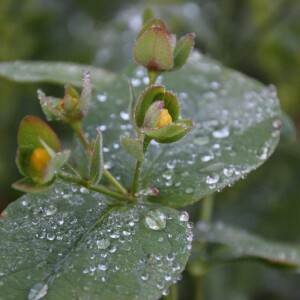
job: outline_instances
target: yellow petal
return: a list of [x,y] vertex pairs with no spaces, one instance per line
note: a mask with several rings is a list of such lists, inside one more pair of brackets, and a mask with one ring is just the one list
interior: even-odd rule
[[156,126],[160,128],[161,127],[163,127],[171,123],[172,123],[172,118],[167,109],[162,109],[162,111],[158,121],[156,125]]

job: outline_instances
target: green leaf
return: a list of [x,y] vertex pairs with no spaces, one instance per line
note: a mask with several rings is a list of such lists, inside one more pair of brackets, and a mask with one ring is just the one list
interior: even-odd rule
[[190,253],[191,242],[191,230],[186,218],[182,218],[182,214],[173,209],[151,204],[132,205],[116,203],[97,193],[67,185],[56,184],[43,194],[28,194],[10,205],[0,219],[0,279],[1,295],[7,295],[9,299],[63,299],[103,299],[107,300],[124,299],[158,299],[164,290],[177,280],[185,265]]
[[172,123],[163,127],[157,128],[145,128],[144,130],[146,135],[152,138],[156,141],[160,143],[172,143],[178,141],[182,138],[192,129],[194,125],[192,121],[188,120],[180,120],[175,123]]
[[0,75],[15,81],[26,82],[38,82],[45,81],[62,84],[68,83],[81,88],[82,86],[82,78],[84,70],[89,70],[91,78],[91,85],[98,88],[110,82],[115,78],[114,74],[106,70],[90,66],[71,63],[36,61],[17,61],[15,62],[4,62],[0,63]]
[[101,180],[103,173],[104,169],[103,154],[103,144],[102,135],[100,130],[98,130],[98,132],[93,151],[91,160],[90,169],[89,179],[92,184],[96,184]]
[[[151,187],[159,190],[159,196],[147,198],[156,203],[160,202],[175,207],[181,207],[194,203],[208,194],[232,185],[265,162],[273,152],[278,143],[280,130],[277,125],[281,118],[281,113],[278,98],[273,87],[265,87],[260,83],[240,73],[224,67],[219,63],[198,53],[194,52],[186,65],[177,72],[166,73],[162,77],[162,82],[168,90],[172,90],[177,95],[181,105],[181,116],[195,121],[195,126],[185,138],[172,145],[164,145],[151,143],[146,154],[147,160],[143,163],[141,173],[141,187],[144,191]],[[84,122],[85,127],[90,135],[94,135],[95,127],[101,125],[104,140],[109,151],[106,157],[106,165],[115,176],[119,176],[121,181],[126,188],[130,189],[132,185],[132,177],[128,174],[133,174],[136,161],[119,146],[119,139],[121,135],[133,136],[134,132],[128,121],[127,115],[129,95],[124,94],[128,89],[128,77],[133,78],[137,95],[147,86],[143,82],[143,78],[147,76],[146,69],[132,67],[119,74],[114,81],[95,92],[95,98],[91,104],[91,108]],[[106,102],[98,101],[104,94]],[[143,117],[139,121],[138,127],[142,125]],[[149,107],[153,101],[149,101]]]
[[176,44],[173,55],[174,55],[174,65],[172,71],[173,71],[182,67],[186,62],[193,48],[194,44],[195,35],[194,33],[190,33],[180,38],[180,39]]
[[218,223],[198,222],[194,230],[194,239],[196,249],[197,247],[197,242],[202,243],[210,243],[223,246],[223,249],[216,251],[213,258],[216,259],[226,261],[234,259],[249,258],[254,258],[261,259],[269,263],[287,266],[291,267],[300,268],[300,247],[295,245],[291,245],[278,242],[270,241],[241,229],[238,229],[220,222]]
[[127,152],[129,154],[139,161],[143,161],[144,159],[143,144],[141,140],[139,140],[129,137],[125,136],[121,136],[120,138],[120,142],[122,146]]

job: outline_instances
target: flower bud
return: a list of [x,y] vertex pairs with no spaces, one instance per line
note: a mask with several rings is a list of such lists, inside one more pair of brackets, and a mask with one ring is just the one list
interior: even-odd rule
[[171,123],[172,123],[172,118],[167,109],[162,109],[162,111],[158,121],[156,125],[156,127],[163,127]]
[[46,150],[45,148],[39,147],[32,152],[30,159],[30,167],[39,174],[42,175],[46,168],[51,158],[49,154]]
[[181,67],[185,64],[194,45],[195,34],[193,33],[187,34],[178,41],[176,41],[176,36],[172,34],[169,34],[166,26],[162,20],[158,19],[150,19],[142,28],[138,34],[136,41],[133,48],[133,56],[136,62],[148,69],[149,76],[151,80],[150,82],[154,83],[157,77],[161,72],[172,71]]
[[193,128],[194,124],[191,120],[179,120],[180,110],[179,102],[174,94],[165,90],[164,86],[153,85],[145,90],[137,101],[135,109],[135,122],[137,127],[149,138],[161,143],[169,143],[177,141],[183,137]]
[[24,191],[38,191],[49,186],[55,176],[55,172],[65,164],[70,154],[68,150],[59,153],[60,144],[55,132],[42,120],[34,116],[27,116],[21,121],[18,132],[18,148],[16,160],[17,165],[20,172],[25,178],[13,184],[14,188]]

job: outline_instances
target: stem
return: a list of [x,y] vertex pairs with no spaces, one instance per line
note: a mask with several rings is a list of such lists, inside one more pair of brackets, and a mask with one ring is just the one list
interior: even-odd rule
[[101,193],[105,195],[110,196],[116,199],[124,201],[135,202],[134,199],[127,197],[121,194],[111,190],[103,186],[99,185],[92,185],[88,182],[82,179],[75,177],[67,175],[61,174],[63,173],[58,173],[57,176],[65,180],[87,188]]
[[[214,194],[211,194],[204,198],[202,201],[201,209],[199,219],[206,222],[210,221],[212,217],[213,212],[214,200]],[[204,291],[204,278],[205,274],[204,273],[197,276],[194,276],[194,285],[195,289],[194,294],[194,299],[197,300],[203,300],[204,298],[203,289]],[[204,253],[206,250],[206,244],[202,242],[199,246]]]
[[91,158],[92,152],[91,154],[90,144],[88,140],[85,136],[81,126],[81,122],[73,122],[75,123],[70,123],[71,128],[73,129],[80,141],[84,147],[85,150],[89,158]]
[[177,286],[178,285],[174,284],[170,287],[169,292],[169,294],[163,298],[166,300],[178,300],[178,293]]
[[[139,186],[140,173],[142,162],[137,160],[136,165],[134,176],[132,190],[132,195],[135,199],[135,194],[137,193]],[[151,142],[151,138],[150,138],[146,136],[143,141],[143,149],[144,155],[146,152],[148,147],[150,142]]]
[[[72,128],[76,134],[83,146],[87,154],[89,159],[91,159],[92,155],[92,152],[89,141],[88,140],[85,136],[81,126],[81,122],[75,122],[70,124]],[[116,189],[123,194],[127,196],[128,192],[116,179],[108,170],[104,169],[104,170],[103,174],[112,185],[115,186]]]
[[132,194],[134,198],[137,191],[138,191],[139,183],[140,171],[142,163],[141,161],[137,161],[136,164],[136,166],[134,176],[132,190]]
[[104,169],[103,175],[104,175],[111,184],[115,186],[117,190],[123,194],[127,195],[128,193],[128,192],[115,178],[108,170]]

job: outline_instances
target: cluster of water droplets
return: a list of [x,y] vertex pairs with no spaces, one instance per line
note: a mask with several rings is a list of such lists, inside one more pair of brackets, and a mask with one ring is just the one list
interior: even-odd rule
[[[84,278],[80,280],[83,283],[87,277],[85,289],[89,289],[88,281],[92,279],[100,283],[102,291],[109,287],[110,282],[114,281],[114,277],[123,278],[129,280],[133,275],[141,288],[136,291],[136,295],[132,296],[132,291],[128,291],[121,286],[115,289],[116,294],[121,293],[123,298],[125,293],[138,300],[140,297],[139,293],[147,288],[156,289],[156,295],[167,294],[167,288],[170,284],[175,282],[180,279],[180,274],[183,269],[182,261],[186,259],[191,249],[192,236],[191,225],[188,221],[189,218],[186,212],[169,214],[159,208],[155,209],[150,209],[142,205],[140,205],[128,210],[112,211],[103,221],[102,225],[94,230],[81,241],[74,255],[82,258],[72,266],[75,273],[80,269]],[[177,231],[172,231],[173,222],[180,225]]]
[[[224,71],[220,65],[203,57],[195,52],[190,59],[190,69],[188,74],[184,73],[185,78],[181,78],[178,72],[176,86],[174,84],[174,78],[169,81],[167,75],[164,79],[166,86],[174,86],[181,103],[182,117],[189,118],[195,121],[195,128],[181,141],[171,146],[157,145],[153,143],[148,155],[150,161],[160,157],[163,162],[158,163],[155,167],[156,176],[150,184],[159,188],[160,194],[164,197],[170,196],[170,192],[177,196],[179,192],[192,195],[197,199],[211,190],[220,190],[226,186],[230,186],[239,179],[244,178],[250,171],[254,169],[267,159],[273,151],[278,141],[282,124],[280,117],[277,95],[274,87],[264,87],[239,73]],[[183,86],[184,91],[180,91],[180,81],[187,82]]]

